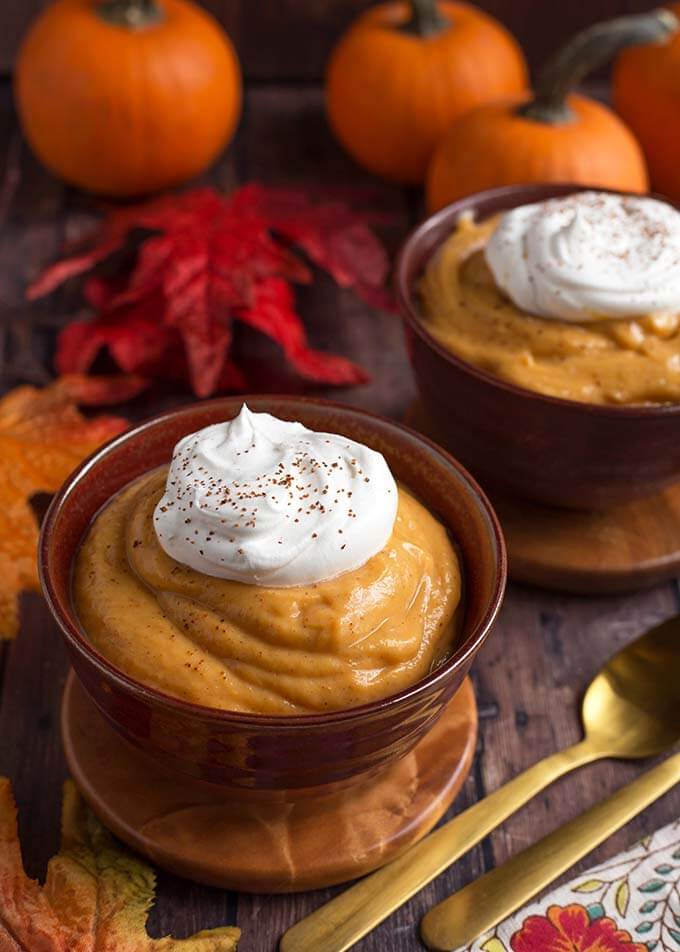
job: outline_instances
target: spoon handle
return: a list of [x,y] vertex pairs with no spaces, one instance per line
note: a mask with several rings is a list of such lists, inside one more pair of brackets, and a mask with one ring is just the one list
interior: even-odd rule
[[455,861],[483,839],[492,830],[539,792],[562,775],[599,757],[599,753],[585,740],[539,762],[429,835],[391,863],[360,881],[290,928],[281,939],[279,952],[307,952],[311,949],[322,949],[326,952],[344,952]]
[[437,950],[453,950],[470,943],[513,913],[575,863],[680,781],[680,754],[676,754],[570,822],[432,908],[421,921],[421,936],[428,947]]

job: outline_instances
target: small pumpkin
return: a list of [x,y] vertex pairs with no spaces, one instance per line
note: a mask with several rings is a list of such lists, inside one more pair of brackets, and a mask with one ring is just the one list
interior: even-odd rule
[[407,2],[391,1],[366,10],[340,39],[329,60],[326,79],[327,116],[337,137],[357,162],[381,176],[405,183],[422,183],[431,154],[443,134],[457,117],[476,105],[501,96],[519,94],[527,85],[527,70],[521,50],[509,33],[493,18],[470,5],[449,0],[411,0]]
[[[617,59],[613,73],[613,100],[615,107],[634,132],[641,144],[647,160],[652,187],[675,201],[680,202],[680,33],[664,44],[639,46],[624,52]],[[680,3],[669,6],[671,12],[680,18]]]
[[18,54],[15,75],[15,95],[20,118],[28,143],[46,166],[61,179],[86,189],[115,196],[134,196],[167,188],[199,174],[210,164],[232,136],[240,115],[241,86],[239,62],[229,39],[211,16],[188,0],[60,0],[48,6],[31,26]]
[[428,207],[433,211],[471,193],[498,186],[536,182],[574,183],[641,193],[648,189],[648,175],[642,149],[631,131],[611,109],[585,96],[572,94],[571,90],[589,72],[624,46],[664,38],[676,28],[675,18],[665,10],[645,14],[625,17],[598,24],[578,34],[551,59],[541,73],[531,96],[486,104],[471,111],[454,123],[436,150],[428,170],[426,184]]

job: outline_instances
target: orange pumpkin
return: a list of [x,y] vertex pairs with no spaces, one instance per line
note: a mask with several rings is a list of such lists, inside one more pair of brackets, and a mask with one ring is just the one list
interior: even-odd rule
[[[663,45],[645,45],[628,50],[621,54],[615,65],[613,75],[613,99],[615,107],[634,132],[642,145],[648,164],[652,187],[680,203],[680,33]],[[680,18],[680,4],[674,4],[669,9]]]
[[500,96],[518,94],[526,87],[527,75],[523,54],[511,35],[491,17],[472,6],[448,0],[415,0],[380,4],[361,15],[338,42],[329,62],[326,80],[327,111],[332,128],[343,145],[359,163],[379,175],[405,183],[421,183],[434,148],[451,122],[470,108]]
[[621,18],[596,25],[579,34],[556,54],[542,72],[531,97],[515,98],[478,107],[454,123],[436,150],[428,170],[426,184],[428,207],[435,210],[463,196],[496,186],[536,182],[574,183],[642,193],[648,189],[648,176],[642,149],[630,130],[609,108],[587,97],[570,94],[570,90],[593,68],[624,45],[665,36],[675,27],[664,10],[646,14]]
[[46,8],[29,30],[17,57],[14,94],[27,141],[46,166],[65,181],[99,193],[117,196],[134,196],[163,189],[193,177],[208,167],[233,134],[240,114],[241,92],[240,69],[232,44],[213,18],[188,0],[58,0]]

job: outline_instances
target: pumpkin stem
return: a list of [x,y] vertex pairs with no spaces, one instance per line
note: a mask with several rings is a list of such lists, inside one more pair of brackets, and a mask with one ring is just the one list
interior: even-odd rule
[[541,71],[535,85],[533,98],[517,110],[519,115],[542,123],[559,124],[573,120],[573,113],[566,101],[569,93],[593,69],[612,58],[618,51],[627,46],[663,41],[678,29],[680,22],[674,14],[665,9],[658,9],[649,13],[620,17],[594,25],[579,33],[558,50]]
[[440,11],[437,4],[437,0],[410,0],[411,14],[408,20],[399,27],[403,31],[424,38],[438,34],[450,25],[448,20]]
[[97,14],[108,23],[133,29],[140,29],[163,20],[163,12],[156,0],[104,0],[97,6]]

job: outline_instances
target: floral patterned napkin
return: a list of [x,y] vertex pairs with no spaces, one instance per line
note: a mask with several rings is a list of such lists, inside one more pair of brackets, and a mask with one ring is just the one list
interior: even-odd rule
[[583,874],[517,913],[461,952],[654,952],[680,952],[680,819],[638,843],[629,850]]

